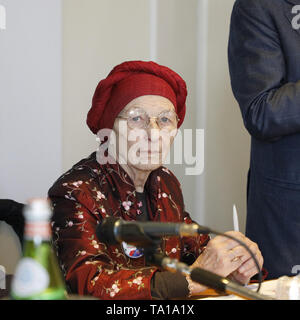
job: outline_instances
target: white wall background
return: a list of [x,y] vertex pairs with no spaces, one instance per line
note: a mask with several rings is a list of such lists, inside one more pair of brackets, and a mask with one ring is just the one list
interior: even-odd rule
[[[6,8],[6,30],[0,30],[0,198],[13,199],[20,202],[25,202],[30,197],[45,197],[50,185],[57,177],[61,173],[62,167],[61,92],[61,11],[60,0],[1,0],[0,4]],[[11,229],[4,223],[0,223],[0,264],[4,265],[8,272],[12,272],[20,252],[19,244]]]
[[207,51],[205,91],[206,99],[206,108],[205,126],[206,140],[205,155],[206,163],[204,175],[205,179],[204,189],[205,205],[205,224],[222,231],[233,229],[232,218],[233,204],[235,203],[238,211],[241,231],[245,231],[246,205],[246,182],[250,156],[250,137],[244,128],[238,105],[233,97],[231,89],[227,59],[227,47],[229,31],[230,17],[234,0],[202,0],[207,2],[207,43],[205,47]]
[[[246,176],[249,159],[249,139],[243,127],[238,107],[232,95],[229,80],[227,58],[227,46],[230,16],[234,0],[163,0],[54,0],[0,0],[7,8],[7,29],[0,32],[0,140],[2,153],[0,159],[0,198],[11,198],[23,202],[29,197],[43,195],[58,176],[76,162],[96,149],[96,140],[85,124],[86,118],[97,83],[117,64],[126,60],[153,60],[170,67],[183,76],[188,86],[187,115],[183,128],[205,129],[205,172],[199,176],[186,176],[184,165],[169,165],[182,184],[187,209],[196,221],[222,231],[232,229],[232,204],[236,204],[239,212],[241,229],[245,228]],[[3,222],[0,226],[0,264],[4,264],[9,272],[13,272],[14,265],[19,257],[17,239]],[[6,254],[8,241],[12,253],[9,260]]]

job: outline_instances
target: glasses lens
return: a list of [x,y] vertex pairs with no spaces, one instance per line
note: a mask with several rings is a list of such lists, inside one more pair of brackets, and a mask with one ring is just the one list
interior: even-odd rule
[[148,120],[148,116],[147,115],[143,110],[139,109],[134,109],[128,112],[128,125],[132,128],[145,128]]
[[176,113],[171,111],[167,111],[169,112],[164,112],[159,115],[158,120],[160,128],[172,127],[172,128],[177,126],[178,119]]

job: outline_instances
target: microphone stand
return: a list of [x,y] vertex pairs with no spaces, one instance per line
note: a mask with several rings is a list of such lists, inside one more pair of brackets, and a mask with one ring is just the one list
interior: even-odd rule
[[203,269],[197,268],[190,268],[187,264],[180,262],[176,259],[172,259],[157,252],[157,246],[158,242],[157,241],[153,243],[153,246],[144,248],[144,252],[147,264],[151,265],[155,265],[162,268],[174,273],[179,272],[185,276],[189,276],[194,281],[199,283],[203,285],[214,289],[222,293],[229,294],[233,294],[241,297],[245,299],[256,300],[276,300],[269,296],[257,293],[241,285],[226,278],[219,276],[216,274]]

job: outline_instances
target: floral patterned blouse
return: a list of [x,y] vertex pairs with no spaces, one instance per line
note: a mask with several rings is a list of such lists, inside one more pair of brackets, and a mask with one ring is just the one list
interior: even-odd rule
[[[137,220],[141,212],[141,202],[137,197],[133,182],[124,169],[118,164],[99,164],[96,159],[96,153],[92,153],[90,156],[80,161],[58,179],[49,190],[49,197],[53,205],[53,220],[52,224],[53,236],[53,241],[66,282],[72,292],[83,295],[92,295],[101,299],[152,299],[151,290],[151,280],[156,272],[163,273],[159,268],[145,265],[145,256],[131,258],[125,251],[121,244],[108,246],[98,241],[95,234],[96,227],[102,219],[111,216],[128,220]],[[147,194],[147,205],[148,219],[152,221],[167,222],[179,222],[192,223],[190,216],[184,209],[184,204],[180,184],[174,175],[165,167],[160,167],[149,175],[145,187]],[[209,239],[205,234],[194,238],[164,237],[161,243],[161,249],[163,253],[171,258],[183,261],[187,258],[195,259],[202,251]]]

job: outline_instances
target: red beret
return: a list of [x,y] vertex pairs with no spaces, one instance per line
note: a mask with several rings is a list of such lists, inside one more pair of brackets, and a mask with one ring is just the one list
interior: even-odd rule
[[114,124],[115,119],[124,107],[131,101],[139,96],[148,95],[159,95],[168,98],[173,104],[179,119],[178,127],[180,127],[184,119],[186,108],[185,102],[187,94],[186,83],[179,75],[170,69],[151,61],[127,61],[115,67],[104,80],[100,81],[95,91],[92,101],[92,106],[87,115],[87,123],[92,132],[95,134],[101,129],[107,128],[112,129]]

